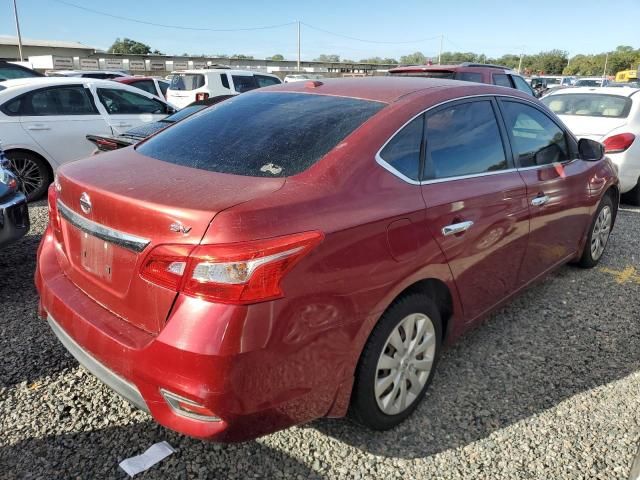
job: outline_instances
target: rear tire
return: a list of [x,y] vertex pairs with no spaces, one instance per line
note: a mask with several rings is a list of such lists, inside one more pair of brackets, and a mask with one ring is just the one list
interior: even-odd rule
[[9,161],[9,169],[16,174],[20,181],[20,189],[26,196],[28,201],[32,201],[40,199],[46,192],[53,179],[49,165],[43,158],[30,152],[19,150],[5,152],[6,156]]
[[598,264],[606,248],[613,224],[613,217],[614,211],[612,198],[608,194],[603,197],[591,223],[589,233],[582,256],[578,262],[578,266],[585,268],[592,268]]
[[640,206],[640,180],[634,188],[627,192],[621,195],[621,202],[627,204],[635,206]]
[[365,346],[357,368],[349,413],[350,417],[360,424],[375,430],[386,430],[394,427],[406,419],[415,409],[425,394],[434,374],[441,349],[442,330],[440,313],[429,296],[417,293],[404,296],[394,302],[383,315],[373,330]]

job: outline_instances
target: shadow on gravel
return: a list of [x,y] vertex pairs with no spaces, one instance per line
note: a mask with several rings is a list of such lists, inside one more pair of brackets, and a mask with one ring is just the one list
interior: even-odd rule
[[42,377],[51,375],[75,364],[71,356],[67,354],[62,346],[55,342],[46,323],[37,318],[37,294],[33,281],[36,253],[41,235],[28,235],[16,243],[0,250],[0,351],[2,355],[0,359],[0,387],[6,387],[26,381],[30,383]]
[[424,400],[412,417],[395,429],[385,432],[372,432],[344,420],[318,420],[310,426],[340,441],[374,454],[389,457],[414,458],[425,457],[446,450],[467,445],[517,422],[524,421],[575,395],[622,378],[640,369],[640,306],[637,301],[640,290],[639,284],[619,285],[599,270],[587,271],[565,266],[553,276],[522,294],[480,328],[468,334],[458,343],[444,353],[431,386]]
[[225,445],[192,440],[169,431],[150,421],[131,425],[117,426],[86,432],[63,434],[25,440],[15,445],[0,448],[0,469],[2,478],[66,478],[117,479],[130,478],[117,465],[126,458],[140,454],[155,443],[165,440],[177,451],[142,474],[136,475],[136,479],[246,478],[246,472],[260,472],[260,478],[288,478],[319,479],[318,474],[286,453],[257,442]]

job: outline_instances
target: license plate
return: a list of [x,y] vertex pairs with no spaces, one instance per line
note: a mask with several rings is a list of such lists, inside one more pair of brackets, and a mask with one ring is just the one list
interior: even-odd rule
[[80,261],[83,268],[87,271],[104,280],[111,281],[112,277],[113,253],[113,247],[110,243],[93,236],[85,232],[82,232],[80,241],[81,249],[80,248],[81,256]]

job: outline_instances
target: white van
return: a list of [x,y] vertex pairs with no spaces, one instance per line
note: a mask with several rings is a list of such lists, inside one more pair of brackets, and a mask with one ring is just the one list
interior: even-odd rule
[[189,70],[173,73],[170,86],[167,92],[167,101],[179,108],[184,107],[195,101],[205,100],[211,97],[222,95],[234,95],[258,88],[282,83],[280,79],[275,75],[244,70],[218,69],[207,69]]

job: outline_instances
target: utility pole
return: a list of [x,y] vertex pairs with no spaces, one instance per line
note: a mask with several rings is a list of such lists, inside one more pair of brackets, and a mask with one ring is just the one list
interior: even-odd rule
[[301,53],[301,23],[299,20],[297,23],[297,54],[298,52],[297,59],[297,69],[298,73],[300,71]]
[[518,66],[518,73],[521,74],[521,71],[523,59],[523,56],[524,54],[522,50],[521,53]]
[[608,54],[607,52],[605,59],[605,63],[602,77],[603,81],[603,86],[606,75],[608,60]]
[[24,60],[22,48],[22,42],[19,24],[18,13],[17,9],[16,0],[13,0],[14,12],[16,27],[18,43],[20,61],[23,62]]
[[440,46],[438,59],[438,63],[439,65],[441,64],[441,60],[443,48],[443,44],[444,36],[445,35],[441,34],[440,39]]

